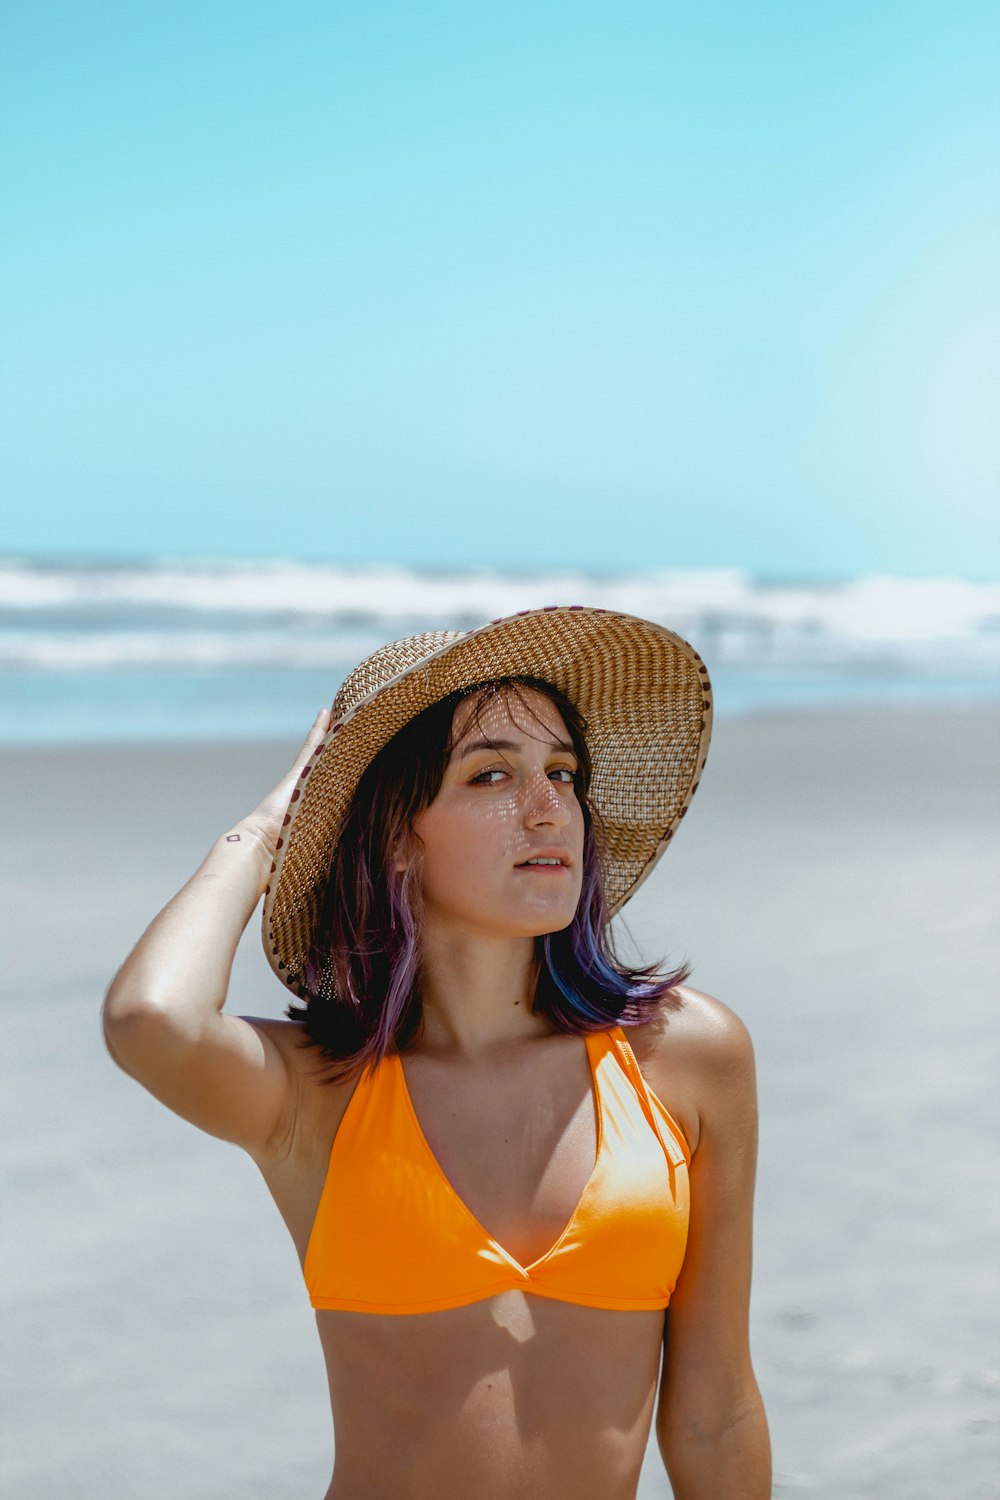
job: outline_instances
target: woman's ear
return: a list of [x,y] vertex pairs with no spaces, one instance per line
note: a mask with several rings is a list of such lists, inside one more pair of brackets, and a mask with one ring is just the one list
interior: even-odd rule
[[413,855],[412,837],[404,839],[396,848],[393,857],[393,866],[396,873],[405,873],[411,864]]
[[402,874],[409,870],[415,859],[422,851],[423,845],[418,832],[411,824],[401,831],[390,856],[393,868],[396,873]]

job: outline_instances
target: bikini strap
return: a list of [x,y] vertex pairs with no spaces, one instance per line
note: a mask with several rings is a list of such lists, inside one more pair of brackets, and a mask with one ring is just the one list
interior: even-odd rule
[[672,1168],[690,1161],[689,1153],[685,1145],[677,1139],[672,1131],[668,1130],[665,1135],[650,1095],[650,1091],[622,1026],[616,1026],[611,1034],[617,1049],[621,1063],[639,1098],[641,1106],[668,1159]]

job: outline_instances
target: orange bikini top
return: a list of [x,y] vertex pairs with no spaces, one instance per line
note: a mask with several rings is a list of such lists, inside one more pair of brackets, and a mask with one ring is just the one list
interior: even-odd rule
[[689,1213],[688,1150],[680,1128],[645,1083],[621,1027],[585,1035],[597,1108],[598,1140],[595,1166],[572,1217],[549,1251],[523,1267],[479,1223],[445,1177],[416,1120],[398,1053],[386,1055],[373,1074],[361,1074],[336,1134],[303,1268],[312,1307],[376,1313],[430,1312],[472,1303],[514,1288],[556,1300],[609,1309],[661,1309],[668,1305],[684,1256]]

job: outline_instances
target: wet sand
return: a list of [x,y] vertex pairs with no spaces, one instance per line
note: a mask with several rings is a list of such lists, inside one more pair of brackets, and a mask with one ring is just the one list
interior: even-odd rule
[[[692,981],[741,1013],[756,1040],[762,1116],[753,1314],[754,1356],[772,1427],[777,1495],[826,1500],[994,1500],[1000,1460],[997,1294],[1000,1281],[1000,1206],[997,995],[1000,970],[1000,710],[865,709],[769,714],[719,722],[701,789],[664,862],[627,909],[628,927],[645,954],[694,962]],[[0,1283],[4,1337],[0,1492],[14,1500],[319,1500],[330,1475],[332,1440],[323,1362],[293,1248],[251,1161],[172,1116],[109,1063],[97,1019],[105,984],[145,924],[194,868],[216,833],[240,816],[277,777],[295,746],[0,750],[8,803],[0,935],[4,971],[0,1183],[5,1208]],[[261,954],[256,921],[239,951],[229,1008],[280,1016],[285,1001]],[[654,1442],[643,1473],[641,1500],[670,1493]]]

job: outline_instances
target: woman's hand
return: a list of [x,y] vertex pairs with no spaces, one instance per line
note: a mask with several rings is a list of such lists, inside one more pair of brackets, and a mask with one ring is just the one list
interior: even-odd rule
[[274,789],[263,798],[256,808],[239,822],[227,837],[233,841],[239,841],[235,836],[246,834],[259,845],[264,873],[261,885],[263,891],[270,867],[276,856],[276,848],[290,800],[303,768],[326,733],[330,722],[330,709],[322,709],[317,716],[292,766]]

